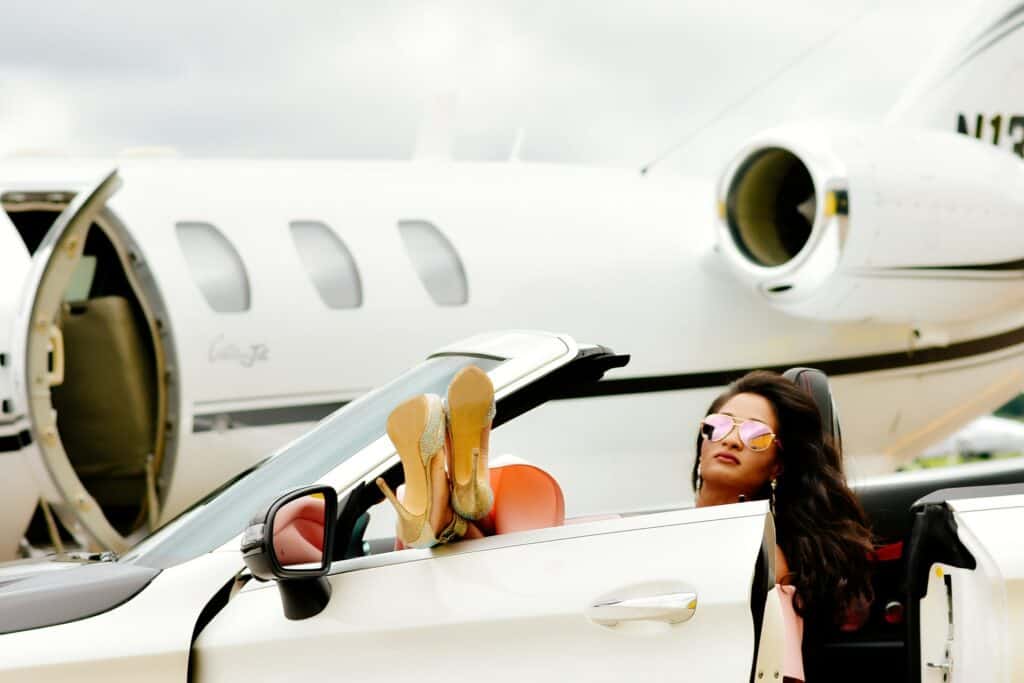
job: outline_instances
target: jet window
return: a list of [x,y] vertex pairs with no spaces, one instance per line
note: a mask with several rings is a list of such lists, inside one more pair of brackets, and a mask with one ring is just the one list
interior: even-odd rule
[[419,220],[399,221],[398,227],[407,252],[424,286],[436,304],[444,306],[465,305],[468,301],[468,284],[462,262],[450,241],[430,222]]
[[211,224],[196,222],[178,222],[176,226],[178,240],[194,279],[212,309],[218,312],[242,312],[250,309],[250,283],[244,265],[237,251],[222,233]]
[[324,223],[313,221],[292,221],[290,225],[291,235],[299,257],[325,305],[333,309],[344,309],[357,308],[362,305],[362,288],[359,272],[351,252],[334,232]]

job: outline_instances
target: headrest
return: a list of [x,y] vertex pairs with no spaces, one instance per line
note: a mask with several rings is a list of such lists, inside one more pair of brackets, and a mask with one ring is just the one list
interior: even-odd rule
[[501,534],[563,525],[565,520],[564,495],[558,482],[546,471],[514,456],[503,455],[493,460],[490,469],[490,482],[494,497],[494,504],[488,516],[478,523],[483,528],[492,529],[494,534]]
[[822,419],[823,429],[825,436],[830,437],[837,452],[842,454],[841,433],[838,414],[831,392],[827,376],[821,371],[813,368],[795,367],[784,372],[783,376],[802,388],[812,399],[817,406]]

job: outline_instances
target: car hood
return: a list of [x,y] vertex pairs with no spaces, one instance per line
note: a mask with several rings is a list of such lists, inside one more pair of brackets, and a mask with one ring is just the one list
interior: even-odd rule
[[49,558],[40,560],[26,560],[0,564],[0,634],[54,625],[93,616],[109,610],[123,603],[141,591],[159,574],[158,570],[132,564],[113,562],[93,562]]
[[0,587],[11,581],[18,580],[34,575],[75,568],[87,564],[86,560],[67,559],[52,555],[47,557],[18,560],[0,563]]

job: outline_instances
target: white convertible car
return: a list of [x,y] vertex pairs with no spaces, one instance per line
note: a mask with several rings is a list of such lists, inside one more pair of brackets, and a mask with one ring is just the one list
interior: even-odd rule
[[[379,476],[399,485],[402,468],[383,427],[391,407],[414,393],[443,392],[453,374],[467,364],[479,365],[491,375],[498,397],[494,443],[500,445],[502,424],[553,408],[545,402],[578,392],[628,359],[602,347],[576,344],[570,337],[523,331],[477,337],[436,353],[397,380],[338,410],[318,427],[231,482],[121,557],[103,556],[0,566],[0,680],[30,681],[605,680],[780,681],[781,635],[774,584],[773,524],[765,502],[610,514],[429,549],[393,551],[392,517],[372,480]],[[886,545],[877,552],[876,595],[870,618],[858,631],[809,634],[808,680],[1024,681],[1024,485],[978,487],[935,492],[950,482],[982,483],[1019,478],[1019,471],[961,470],[930,477],[892,479],[859,492]],[[304,506],[320,510],[314,557],[279,557],[284,521]],[[637,463],[637,477],[660,476]],[[689,444],[680,444],[680,459],[689,460]]]

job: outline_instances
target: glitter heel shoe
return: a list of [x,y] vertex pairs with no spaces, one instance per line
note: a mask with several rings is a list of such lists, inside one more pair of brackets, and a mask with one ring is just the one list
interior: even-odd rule
[[434,468],[444,466],[443,460],[435,457],[445,449],[445,425],[443,403],[438,395],[426,394],[409,399],[394,409],[387,420],[387,432],[398,452],[403,466],[405,481],[404,501],[400,501],[382,478],[376,480],[377,485],[396,510],[398,517],[397,536],[405,547],[425,548],[447,542],[453,538],[464,534],[467,528],[466,520],[454,514],[451,523],[436,537],[430,522],[433,504]]
[[488,463],[489,436],[495,409],[493,385],[485,372],[476,366],[469,366],[458,372],[449,386],[446,406],[451,444],[449,474],[451,482],[451,505],[456,514],[471,520],[481,519],[489,513],[493,505],[493,493],[490,486]]

